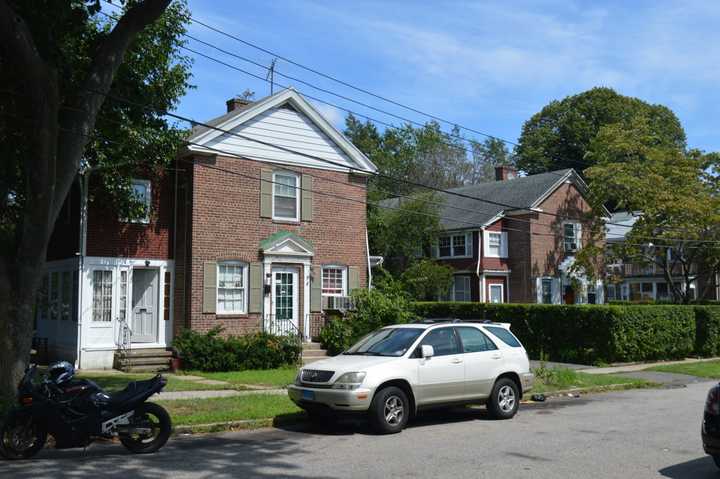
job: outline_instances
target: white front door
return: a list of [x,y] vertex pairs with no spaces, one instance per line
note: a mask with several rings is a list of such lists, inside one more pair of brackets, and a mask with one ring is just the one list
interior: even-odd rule
[[272,267],[272,300],[270,323],[270,333],[280,335],[295,334],[299,334],[299,272],[298,268],[290,267]]
[[156,269],[134,269],[132,275],[132,304],[131,339],[133,343],[146,343],[157,341],[158,311],[158,283],[159,271]]

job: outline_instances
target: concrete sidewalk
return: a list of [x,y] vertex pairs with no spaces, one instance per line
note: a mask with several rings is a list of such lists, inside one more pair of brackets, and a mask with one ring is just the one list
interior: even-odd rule
[[622,365],[618,365],[606,367],[594,367],[588,366],[587,369],[582,369],[582,371],[591,374],[613,374],[635,372],[659,366],[682,364],[689,364],[703,362],[716,361],[720,360],[720,358],[714,357],[716,358],[702,358],[698,359],[694,358],[687,358],[683,360],[673,361],[664,361],[648,363],[637,363]]
[[206,390],[184,391],[161,392],[157,395],[150,399],[156,401],[171,400],[196,399],[205,399],[225,397],[247,396],[267,394],[268,395],[280,395],[287,394],[287,389],[265,389],[261,390],[238,391],[236,390]]

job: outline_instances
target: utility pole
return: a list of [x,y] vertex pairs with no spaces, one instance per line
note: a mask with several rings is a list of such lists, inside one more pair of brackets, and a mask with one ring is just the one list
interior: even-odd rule
[[274,74],[277,58],[274,58],[271,62],[266,76],[266,80],[269,80],[270,86],[270,95],[272,95],[274,91]]

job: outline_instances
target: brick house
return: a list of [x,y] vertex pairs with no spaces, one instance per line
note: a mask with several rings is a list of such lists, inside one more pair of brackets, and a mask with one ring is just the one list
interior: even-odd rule
[[[228,100],[226,114],[193,128],[186,147],[178,154],[175,167],[160,177],[140,176],[133,181],[134,192],[148,205],[148,216],[130,221],[119,217],[97,200],[85,210],[79,188],[73,190],[53,234],[48,254],[47,273],[38,303],[36,336],[48,338],[51,356],[74,360],[80,368],[111,368],[118,348],[157,350],[170,346],[173,336],[182,328],[206,331],[220,325],[228,335],[264,330],[280,334],[297,333],[307,340],[317,334],[324,309],[343,308],[350,290],[367,286],[369,271],[365,209],[367,177],[377,168],[295,90],[287,89],[258,101]],[[86,222],[80,220],[86,210]]]
[[[453,283],[448,292],[439,296],[446,300],[503,303],[602,303],[604,299],[603,284],[571,271],[576,251],[587,242],[589,227],[588,218],[591,208],[585,196],[588,187],[574,170],[569,169],[521,177],[510,167],[497,167],[495,181],[452,189],[463,196],[439,194],[443,202],[439,212],[443,232],[432,250],[432,257],[454,269]],[[478,201],[472,198],[489,199],[495,203],[514,206],[513,208]]]

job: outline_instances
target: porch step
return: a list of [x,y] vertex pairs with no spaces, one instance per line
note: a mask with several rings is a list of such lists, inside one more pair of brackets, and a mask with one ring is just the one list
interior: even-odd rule
[[156,357],[164,357],[169,358],[173,355],[172,351],[161,348],[154,348],[152,349],[131,349],[126,352],[126,356],[129,358]]
[[159,357],[145,356],[143,357],[130,357],[123,359],[119,359],[118,362],[121,366],[140,366],[149,365],[169,365],[169,357]]
[[155,372],[166,371],[170,369],[173,352],[164,348],[143,348],[141,349],[133,349],[126,351],[124,355],[118,350],[115,354],[115,368],[125,372]]
[[165,372],[170,370],[169,365],[165,366],[153,366],[147,365],[149,366],[133,366],[121,369],[123,372],[130,373],[146,373]]
[[306,342],[308,343],[303,343],[303,350],[321,349],[321,343],[319,342]]
[[323,358],[328,356],[326,350],[318,349],[315,349],[311,350],[303,350],[302,354],[303,358]]
[[328,358],[327,350],[323,349],[319,342],[310,342],[308,343],[303,343],[302,348],[302,364],[303,366],[313,362]]

